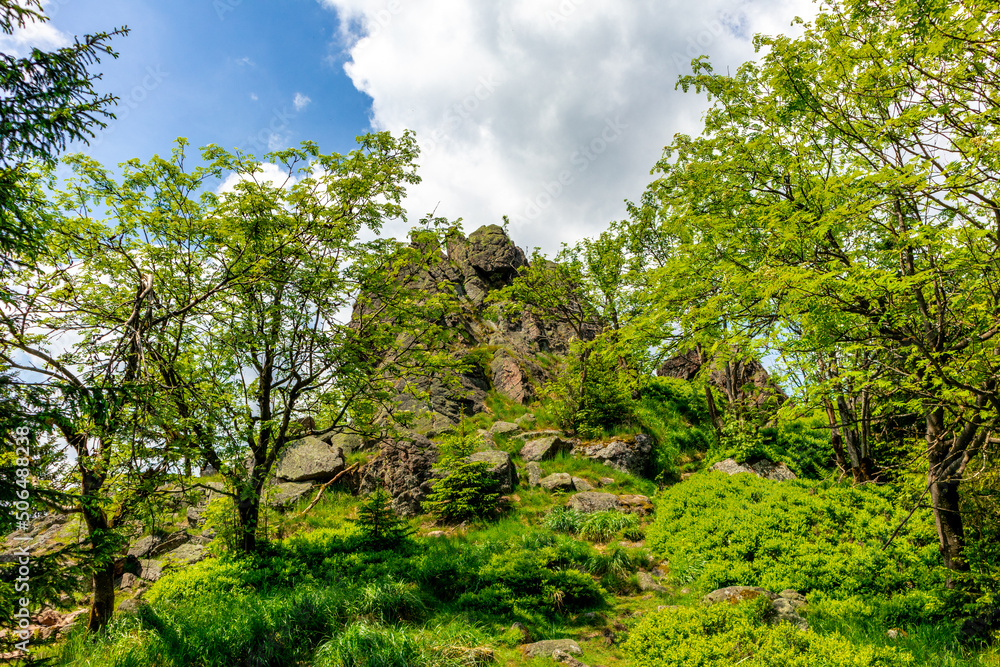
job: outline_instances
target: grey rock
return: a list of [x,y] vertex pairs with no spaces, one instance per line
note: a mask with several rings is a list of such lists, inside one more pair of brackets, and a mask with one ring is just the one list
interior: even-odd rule
[[555,661],[562,663],[570,667],[588,667],[585,663],[575,658],[567,652],[561,649],[558,649],[553,652],[552,657]]
[[554,652],[561,651],[571,655],[582,655],[582,650],[576,642],[570,639],[560,639],[558,640],[545,640],[525,645],[523,651],[525,657],[552,657]]
[[147,604],[143,601],[135,598],[131,598],[123,601],[118,605],[117,610],[120,613],[128,614],[136,612],[142,605]]
[[530,644],[532,640],[530,632],[525,625],[519,622],[516,622],[511,625],[510,630],[515,630],[519,632],[521,636],[520,644]]
[[277,508],[285,508],[293,505],[309,494],[313,487],[312,482],[284,482],[275,485],[271,491],[270,506]]
[[202,510],[195,506],[189,506],[186,510],[186,517],[189,527],[193,529],[198,527],[201,523]]
[[534,427],[537,421],[536,416],[532,413],[527,413],[515,419],[515,423],[522,429],[529,429]]
[[518,434],[514,437],[521,440],[530,441],[555,436],[562,437],[565,435],[562,431],[551,429],[542,430],[529,431]]
[[712,465],[711,470],[726,473],[730,475],[741,473],[749,473],[768,480],[779,481],[794,480],[797,476],[783,463],[779,463],[763,460],[741,464],[730,458]]
[[360,436],[354,433],[334,433],[321,438],[325,442],[333,449],[340,449],[344,456],[360,450],[364,448],[364,441]]
[[345,468],[343,453],[340,449],[335,449],[323,441],[313,437],[307,437],[289,444],[276,468],[276,477],[284,481],[301,482],[313,480],[328,481]]
[[519,481],[516,468],[507,452],[499,451],[485,451],[472,454],[468,460],[472,462],[482,462],[490,465],[489,471],[490,475],[499,481],[502,493],[508,493],[518,486]]
[[489,433],[493,435],[503,435],[519,431],[520,427],[515,423],[503,421],[497,421],[489,428]]
[[613,485],[617,482],[612,478],[606,477],[602,477],[598,480],[599,482],[599,486],[604,487]]
[[555,473],[540,480],[540,485],[548,491],[567,490],[573,490],[573,479],[568,473]]
[[575,490],[580,492],[587,491],[591,491],[595,488],[590,483],[583,479],[578,477],[572,477],[573,485]]
[[163,559],[165,562],[165,566],[171,566],[192,564],[201,561],[207,556],[204,545],[190,544],[185,544],[174,550],[164,554]]
[[520,452],[521,457],[526,461],[539,461],[554,458],[559,452],[568,452],[572,447],[572,443],[558,436],[554,435],[529,441],[524,445]]
[[582,513],[590,513],[609,510],[616,510],[621,509],[622,505],[618,496],[609,493],[595,492],[591,491],[578,493],[571,497],[567,503],[568,507]]
[[535,462],[530,462],[525,465],[525,470],[528,476],[528,483],[530,487],[535,487],[539,486],[542,475],[542,470],[539,464]]
[[639,572],[637,575],[637,579],[640,590],[650,592],[666,593],[666,589],[662,586],[658,584],[651,574],[646,572]]
[[790,622],[803,630],[808,629],[809,624],[803,617],[798,614],[797,607],[791,600],[780,597],[772,601],[772,608],[775,613],[774,622]]
[[153,558],[173,550],[190,541],[191,535],[184,531],[178,531],[165,537],[147,536],[140,539],[134,543],[127,553],[128,555],[140,558]]
[[158,580],[161,577],[164,566],[164,562],[159,560],[149,560],[143,562],[142,569],[141,578],[147,581],[154,582]]
[[649,497],[637,494],[626,494],[618,496],[619,501],[623,510],[642,516],[650,514],[654,511],[654,507]]
[[130,573],[126,573],[122,575],[119,587],[122,590],[131,590],[139,581],[139,577]]
[[631,438],[615,438],[609,442],[587,443],[582,443],[575,446],[572,451],[573,455],[597,461],[617,470],[639,477],[647,476],[651,469],[652,462],[653,442],[650,436],[643,434],[638,434]]
[[775,594],[761,587],[739,586],[730,586],[712,591],[703,597],[702,601],[707,604],[712,604],[722,602],[732,602],[749,599],[753,599],[760,596],[765,596],[772,601],[778,597]]

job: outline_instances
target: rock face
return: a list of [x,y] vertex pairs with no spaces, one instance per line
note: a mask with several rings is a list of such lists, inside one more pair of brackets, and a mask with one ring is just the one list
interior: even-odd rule
[[653,439],[645,434],[638,434],[634,438],[626,439],[617,438],[605,443],[581,443],[572,448],[573,455],[598,461],[614,469],[639,477],[647,476],[652,468]]
[[295,482],[302,482],[314,480],[323,481],[328,481],[344,469],[345,465],[342,449],[332,447],[325,442],[313,437],[307,437],[290,444],[283,455],[276,468],[275,476],[282,481]]
[[765,479],[779,481],[794,480],[797,476],[783,463],[776,463],[766,460],[750,461],[744,464],[739,464],[733,459],[727,459],[714,464],[710,470],[724,472],[731,475],[739,473],[749,473]]
[[[551,373],[535,361],[539,352],[565,353],[577,334],[570,325],[545,323],[526,308],[502,316],[497,322],[485,317],[490,293],[510,286],[520,270],[529,265],[524,252],[515,245],[500,226],[489,225],[478,229],[466,237],[457,231],[449,237],[444,247],[429,250],[440,253],[440,261],[430,269],[402,266],[400,273],[407,285],[421,289],[431,295],[443,293],[459,296],[460,312],[449,315],[445,322],[459,337],[452,350],[456,358],[463,357],[471,350],[491,349],[492,357],[481,361],[457,377],[460,389],[440,380],[417,381],[417,386],[397,385],[399,405],[417,416],[417,430],[431,436],[448,430],[464,416],[484,411],[487,391],[494,390],[516,402],[527,402],[537,394],[537,389],[552,378]],[[583,328],[585,336],[596,335],[599,327],[596,322]]]
[[521,457],[526,461],[539,461],[553,458],[560,452],[565,452],[570,451],[573,443],[558,436],[548,436],[527,442],[520,451]]
[[667,360],[658,371],[658,376],[673,377],[685,380],[691,380],[700,372],[705,365],[709,365],[708,381],[723,391],[729,404],[741,404],[759,408],[768,403],[782,404],[787,400],[787,396],[770,377],[766,370],[760,362],[754,359],[741,358],[737,354],[725,362],[712,360],[699,350],[695,349]]
[[472,454],[468,460],[472,462],[483,462],[490,465],[489,473],[499,481],[502,493],[508,493],[517,487],[519,480],[517,471],[508,453],[501,451],[485,451]]
[[404,438],[387,442],[383,444],[377,457],[363,469],[361,474],[360,493],[370,493],[380,486],[384,487],[393,498],[393,508],[404,517],[420,513],[422,502],[430,491],[438,474],[433,470],[439,455],[437,448],[424,436],[419,434],[411,434]]
[[493,386],[500,394],[517,403],[528,403],[534,395],[534,391],[525,374],[516,360],[504,350],[498,350],[490,364]]
[[274,486],[271,492],[270,505],[279,509],[283,509],[293,505],[310,492],[313,487],[312,482],[284,482]]

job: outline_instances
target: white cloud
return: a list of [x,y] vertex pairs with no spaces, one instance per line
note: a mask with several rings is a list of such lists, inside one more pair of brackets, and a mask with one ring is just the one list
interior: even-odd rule
[[424,182],[410,190],[411,220],[440,204],[436,214],[464,218],[467,231],[510,215],[514,239],[521,245],[555,251],[560,241],[573,241],[600,231],[609,221],[625,217],[624,199],[638,199],[663,148],[677,132],[696,133],[706,104],[701,96],[674,91],[677,75],[688,72],[691,58],[707,52],[718,71],[732,70],[752,56],[751,34],[787,32],[793,16],[813,16],[816,7],[808,0],[705,0],[699,3],[632,0],[410,0],[319,0],[338,14],[348,57],[345,69],[357,88],[372,97],[373,127],[398,133],[407,128],[415,130],[422,149],[420,172]]
[[44,51],[49,51],[70,46],[73,42],[71,36],[55,28],[48,22],[29,22],[23,27],[17,27],[11,35],[0,34],[0,52],[20,57],[26,57],[34,47]]
[[258,101],[259,99],[258,95],[255,93],[250,93],[250,99],[253,101]]
[[296,111],[300,112],[306,108],[311,102],[311,98],[308,97],[301,93],[297,92],[294,97],[293,102]]
[[[263,163],[260,170],[254,174],[254,179],[258,182],[263,182],[282,187],[290,187],[298,181],[294,176],[290,176],[287,170],[279,165],[271,163]],[[242,181],[249,180],[249,177],[239,175],[235,173],[230,173],[226,178],[216,189],[217,194],[226,194],[234,191],[236,185]]]

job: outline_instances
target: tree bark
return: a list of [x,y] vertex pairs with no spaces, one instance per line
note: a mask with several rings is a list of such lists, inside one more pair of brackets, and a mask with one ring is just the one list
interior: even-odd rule
[[109,560],[94,570],[92,578],[93,586],[93,599],[90,612],[88,626],[88,632],[92,634],[100,631],[107,626],[111,619],[115,608],[115,565],[114,560]]

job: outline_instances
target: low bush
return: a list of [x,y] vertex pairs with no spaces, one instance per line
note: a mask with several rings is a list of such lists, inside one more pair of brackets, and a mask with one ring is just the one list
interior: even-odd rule
[[928,508],[916,511],[887,547],[890,537],[907,516],[907,509],[893,504],[893,490],[871,486],[860,487],[803,481],[773,482],[747,474],[729,475],[713,472],[696,475],[685,483],[665,490],[657,502],[657,518],[647,531],[649,546],[657,556],[669,559],[672,577],[679,582],[692,582],[706,590],[731,585],[758,585],[776,591],[792,588],[805,592],[820,590],[843,597],[855,594],[877,595],[904,592],[916,587],[932,590],[939,582],[939,557],[933,519]]
[[746,667],[902,667],[915,664],[912,655],[898,649],[855,644],[838,634],[821,635],[811,630],[802,630],[788,623],[767,624],[771,604],[766,596],[736,604],[721,604],[668,609],[646,616],[630,634],[624,648],[631,664],[637,667],[729,667],[736,664]]
[[585,514],[566,508],[556,508],[549,512],[543,521],[543,525],[550,530],[572,534],[576,534],[585,539],[600,542],[607,542],[620,532],[628,532],[634,535],[639,529],[639,520],[636,515],[615,510],[609,510]]

